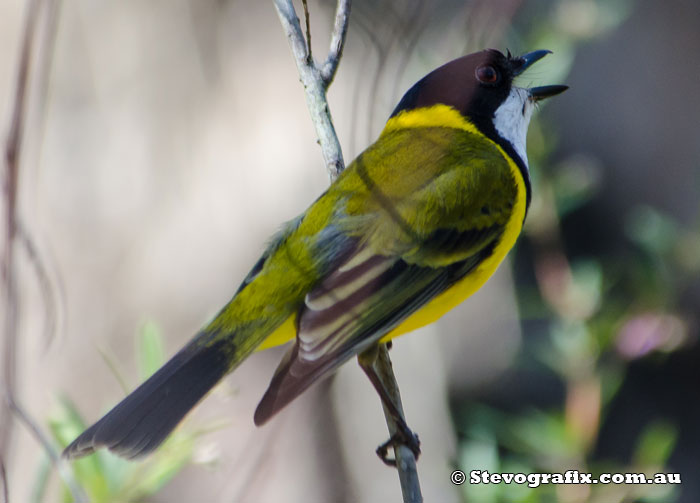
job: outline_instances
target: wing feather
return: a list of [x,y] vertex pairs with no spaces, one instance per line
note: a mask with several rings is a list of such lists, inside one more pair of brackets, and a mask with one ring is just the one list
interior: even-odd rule
[[[491,253],[497,240],[493,238],[481,250],[468,259],[448,266],[436,268],[418,266],[404,261],[373,255],[355,266],[359,269],[364,269],[367,261],[375,262],[375,268],[383,268],[382,272],[365,283],[351,294],[322,309],[311,309],[306,305],[298,314],[298,331],[296,343],[288,350],[255,412],[255,424],[262,424],[304,391],[319,378],[331,372],[350,358],[368,348],[407,317],[467,274]],[[332,298],[333,293],[327,285],[319,287],[327,298]],[[349,282],[355,282],[350,269],[340,274]],[[345,288],[343,283],[336,288]],[[315,289],[309,296],[315,295]]]

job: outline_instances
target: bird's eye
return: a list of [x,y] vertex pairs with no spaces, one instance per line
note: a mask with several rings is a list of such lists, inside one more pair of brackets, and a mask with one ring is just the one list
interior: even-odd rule
[[497,71],[493,66],[489,65],[483,65],[476,68],[476,78],[482,83],[488,84],[492,84],[496,83],[499,79],[499,75]]

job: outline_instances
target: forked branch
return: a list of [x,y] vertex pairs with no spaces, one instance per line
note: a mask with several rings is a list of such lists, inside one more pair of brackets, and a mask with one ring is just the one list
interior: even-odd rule
[[[340,145],[336,134],[326,96],[326,91],[335,73],[344,43],[343,41],[336,42],[337,50],[331,50],[331,54],[335,56],[328,61],[327,79],[324,79],[322,72],[310,56],[310,46],[305,40],[299,20],[291,0],[273,0],[284,31],[286,35],[296,63],[301,81],[305,91],[306,100],[321,148],[327,171],[332,181],[344,170],[344,162]],[[338,5],[340,13],[336,15],[337,34],[335,29],[332,40],[345,38],[350,7],[350,0],[341,0]]]

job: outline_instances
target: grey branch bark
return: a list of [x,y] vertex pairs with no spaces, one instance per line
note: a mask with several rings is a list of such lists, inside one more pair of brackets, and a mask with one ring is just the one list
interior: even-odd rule
[[[276,9],[293,54],[305,92],[307,103],[331,181],[345,169],[340,145],[333,124],[327,101],[326,92],[336,73],[343,50],[347,32],[351,4],[351,0],[338,0],[329,54],[321,66],[317,66],[310,54],[310,40],[305,40],[298,17],[291,0],[273,0]],[[416,466],[416,459],[411,449],[403,445],[397,445],[394,452],[404,503],[419,503],[423,501]],[[399,389],[394,375],[386,344],[377,344],[376,357],[373,362],[373,368],[399,410],[403,414]],[[390,435],[395,435],[397,426],[390,412],[384,407],[385,416]]]
[[331,40],[329,53],[321,69],[321,76],[326,88],[330,85],[334,78],[344,48],[349,18],[351,0],[338,0],[333,31]]
[[[325,164],[331,180],[335,179],[344,169],[344,162],[340,145],[336,134],[326,96],[327,85],[313,60],[309,57],[308,48],[303,35],[299,20],[291,0],[273,0],[284,31],[286,35],[295,60],[301,81],[305,91],[307,105],[311,115],[321,149]],[[347,16],[344,17],[347,25]]]

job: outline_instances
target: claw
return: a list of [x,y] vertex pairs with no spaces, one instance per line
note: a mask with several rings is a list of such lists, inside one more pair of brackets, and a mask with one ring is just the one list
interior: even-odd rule
[[388,450],[390,446],[396,453],[396,449],[400,444],[407,447],[412,451],[417,461],[421,453],[419,437],[409,429],[404,430],[399,429],[385,442],[379,446],[376,450],[378,456],[387,466],[396,467],[396,458],[388,458]]

